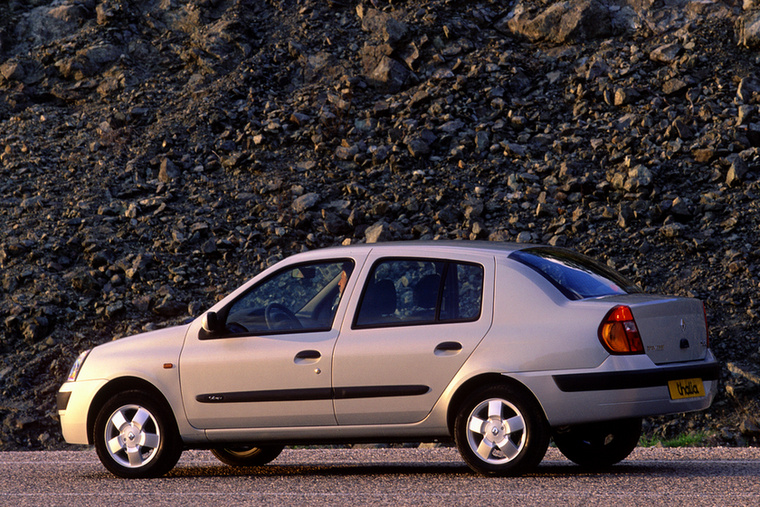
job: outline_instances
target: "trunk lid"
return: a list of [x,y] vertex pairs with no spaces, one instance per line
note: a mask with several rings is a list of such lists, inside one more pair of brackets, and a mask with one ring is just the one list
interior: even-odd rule
[[611,297],[630,308],[643,343],[645,352],[655,364],[662,364],[701,360],[706,357],[708,337],[703,304],[700,300],[691,298],[633,295]]

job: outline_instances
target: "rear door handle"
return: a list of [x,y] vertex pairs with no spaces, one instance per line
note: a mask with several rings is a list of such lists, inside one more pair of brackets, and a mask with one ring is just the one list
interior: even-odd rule
[[452,341],[447,341],[438,344],[435,348],[434,353],[439,356],[443,356],[454,355],[460,352],[463,348],[461,343]]
[[316,350],[305,350],[299,352],[295,355],[294,362],[297,364],[312,364],[317,362],[321,357],[321,353]]

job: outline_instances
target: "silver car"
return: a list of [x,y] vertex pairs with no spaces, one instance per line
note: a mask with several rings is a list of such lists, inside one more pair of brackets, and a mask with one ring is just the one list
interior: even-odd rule
[[581,465],[604,466],[625,459],[639,441],[642,417],[706,409],[714,399],[720,368],[709,349],[704,305],[697,299],[647,295],[606,266],[571,251],[551,247],[480,242],[435,242],[358,245],[318,250],[291,256],[253,278],[191,323],[109,342],[81,354],[57,396],[64,439],[71,444],[94,444],[104,466],[118,477],[158,477],[174,467],[184,448],[209,448],[222,462],[235,466],[259,466],[274,460],[285,445],[372,442],[454,441],[467,465],[484,475],[517,475],[531,470],[541,462],[551,438],[566,457]]

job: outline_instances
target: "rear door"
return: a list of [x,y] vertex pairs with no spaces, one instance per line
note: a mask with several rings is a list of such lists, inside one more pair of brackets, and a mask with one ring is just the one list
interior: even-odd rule
[[457,372],[490,328],[493,312],[494,258],[487,255],[454,256],[443,259],[417,257],[385,258],[376,253],[371,255],[362,274],[363,287],[356,287],[360,297],[354,297],[337,341],[333,358],[333,379],[336,417],[339,425],[414,423],[425,418]]

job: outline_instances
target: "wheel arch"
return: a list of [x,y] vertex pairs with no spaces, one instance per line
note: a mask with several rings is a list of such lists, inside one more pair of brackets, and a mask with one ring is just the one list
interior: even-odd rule
[[162,403],[172,416],[172,422],[175,431],[179,434],[176,416],[171,405],[161,391],[151,383],[143,379],[136,377],[120,377],[110,381],[101,388],[95,396],[92,401],[89,408],[87,420],[87,437],[89,445],[93,445],[93,435],[95,423],[99,412],[105,403],[115,395],[121,392],[132,390],[136,390],[143,391],[152,396],[157,402]]
[[547,421],[547,416],[542,404],[530,389],[523,383],[515,379],[504,374],[496,373],[485,373],[471,378],[466,381],[457,389],[450,402],[447,409],[447,426],[451,435],[454,433],[454,426],[457,415],[460,408],[469,395],[481,387],[495,385],[504,385],[517,390],[532,398],[541,412],[545,421]]

